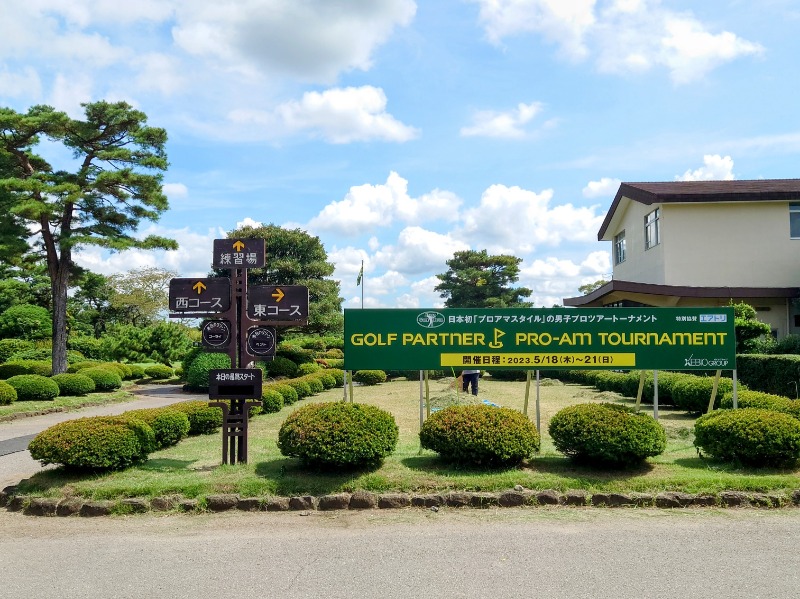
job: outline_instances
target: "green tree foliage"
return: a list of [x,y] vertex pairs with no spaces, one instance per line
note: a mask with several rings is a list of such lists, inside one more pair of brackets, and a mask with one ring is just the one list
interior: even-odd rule
[[46,339],[52,335],[52,325],[50,313],[43,307],[26,304],[18,304],[10,307],[0,315],[0,338],[16,338],[28,340]]
[[[309,287],[309,321],[306,327],[286,327],[281,330],[282,336],[298,333],[321,335],[343,335],[343,317],[341,306],[343,299],[339,295],[339,283],[329,278],[334,273],[334,266],[328,260],[326,251],[319,238],[299,229],[286,229],[271,224],[258,227],[243,227],[228,233],[228,238],[264,238],[266,243],[266,267],[248,270],[248,285],[299,285]],[[218,270],[215,276],[227,276],[227,271]]]
[[751,306],[743,302],[732,304],[734,311],[734,315],[736,342],[736,353],[750,353],[757,344],[757,340],[763,336],[771,334],[771,329],[769,325],[758,320],[756,310]]
[[[7,108],[0,109],[0,164],[4,164],[0,181],[0,191],[16,224],[23,226],[11,231],[11,239],[26,239],[30,233],[39,236],[34,248],[44,254],[51,286],[53,335],[53,371],[58,374],[66,370],[68,288],[74,271],[73,254],[78,248],[93,245],[115,250],[134,248],[177,248],[173,240],[152,236],[141,239],[133,236],[142,220],[156,221],[169,205],[162,191],[162,173],[168,166],[165,150],[166,131],[146,125],[146,115],[123,102],[111,103],[102,101],[84,104],[85,120],[75,119],[48,106],[34,106],[23,114]],[[76,165],[73,172],[58,170],[36,152],[43,138],[72,152]]]
[[445,300],[445,306],[451,308],[490,308],[529,307],[533,304],[522,299],[531,296],[532,290],[525,288],[514,288],[509,285],[518,281],[520,258],[505,255],[489,256],[486,250],[478,251],[469,250],[455,253],[452,259],[447,261],[448,272],[436,276],[441,282],[435,288]]
[[586,295],[590,294],[604,285],[608,282],[604,279],[600,279],[590,283],[579,286],[578,290],[581,294]]
[[111,329],[104,339],[105,353],[114,359],[120,361],[125,360],[133,362],[148,362],[152,361],[170,366],[176,361],[182,360],[192,346],[188,327],[179,323],[167,322],[162,322],[158,324],[141,327],[130,325],[120,325]]

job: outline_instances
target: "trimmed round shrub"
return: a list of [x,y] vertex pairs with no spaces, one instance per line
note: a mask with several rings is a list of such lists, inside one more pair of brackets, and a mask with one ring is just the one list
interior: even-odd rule
[[271,377],[286,377],[291,378],[297,375],[298,369],[298,365],[288,358],[276,355],[272,361],[262,363],[265,374]]
[[358,370],[353,375],[353,381],[369,386],[375,385],[386,382],[387,377],[385,372],[381,370]]
[[89,377],[95,382],[95,391],[110,391],[118,389],[122,386],[122,379],[116,370],[103,366],[96,366],[79,370],[79,374]]
[[0,381],[0,405],[7,405],[17,400],[17,393],[15,388],[4,381]]
[[326,368],[333,369],[340,369],[340,370],[344,368],[344,359],[325,359],[327,366]]
[[666,436],[663,426],[646,413],[636,412],[631,408],[617,404],[605,403],[588,403],[570,406],[559,411],[550,420],[548,431],[557,450],[566,455],[577,460],[614,467],[638,465],[648,457],[662,454],[666,447]]
[[337,368],[331,368],[325,370],[325,374],[335,377],[335,386],[343,386],[344,382],[344,370]]
[[153,429],[156,449],[162,449],[176,444],[188,435],[190,424],[187,414],[182,411],[168,407],[133,410],[123,413],[121,417],[144,421]]
[[136,364],[128,364],[131,371],[131,379],[140,379],[145,377],[145,369],[142,365]]
[[216,432],[223,424],[222,408],[209,406],[206,401],[197,401],[189,401],[172,404],[169,408],[183,412],[187,416],[190,426],[188,433],[191,436],[203,434],[210,434]]
[[314,362],[315,351],[311,350],[305,349],[298,345],[288,342],[281,342],[276,349],[276,357],[282,357],[288,359],[297,365],[304,363]]
[[694,443],[698,450],[718,459],[745,465],[759,467],[771,466],[776,467],[793,465],[800,456],[800,421],[787,414],[758,408],[745,408],[733,410],[720,410],[704,415],[697,419],[694,429],[695,437]]
[[121,380],[125,380],[131,377],[132,373],[131,369],[126,365],[119,362],[104,362],[96,366],[100,368],[105,368],[112,371],[117,373]]
[[500,408],[479,404],[450,406],[434,413],[424,422],[419,433],[422,447],[436,452],[446,461],[462,464],[494,467],[515,465],[532,456],[540,448],[540,437],[534,424],[522,413],[509,408]]
[[284,399],[280,392],[274,389],[267,388],[263,390],[262,395],[263,413],[277,413],[284,407]]
[[[800,420],[800,401],[792,400],[782,396],[756,391],[739,389],[737,396],[737,408],[760,408],[788,414]],[[722,398],[720,404],[722,409],[729,409],[733,408],[733,395],[732,391],[725,394]]]
[[281,425],[278,436],[278,445],[283,455],[298,458],[306,466],[330,468],[347,468],[366,467],[379,465],[385,457],[393,452],[398,440],[398,428],[393,416],[389,413],[374,406],[355,403],[334,402],[307,405],[293,412]]
[[155,446],[155,438],[152,428],[140,420],[121,417],[91,417],[66,421],[55,425],[42,432],[31,441],[28,448],[32,457],[46,464],[60,464],[69,468],[95,470],[119,470],[144,461]]
[[297,375],[302,376],[318,372],[323,369],[319,364],[312,362],[310,363],[305,363],[298,365],[297,370]]
[[20,362],[8,362],[0,365],[0,379],[7,379],[16,376],[26,374],[33,374],[32,369],[26,363]]
[[55,399],[59,394],[59,387],[57,383],[49,378],[44,376],[33,374],[26,374],[10,377],[6,382],[16,390],[18,401],[47,401]]
[[193,391],[207,391],[209,388],[209,372],[213,369],[226,369],[231,367],[230,357],[226,354],[209,352],[203,352],[194,357],[186,373],[187,387]]
[[321,393],[325,390],[324,385],[318,377],[311,375],[306,375],[300,379],[307,382],[311,390],[311,394],[314,395]]
[[303,380],[297,379],[289,379],[289,380],[282,381],[287,385],[292,387],[296,392],[298,397],[298,400],[303,399],[312,395],[312,391],[309,383]]
[[[713,387],[714,377],[688,375],[684,375],[673,382],[671,392],[674,404],[679,408],[692,413],[702,413],[708,410]],[[733,385],[731,379],[720,377],[716,397],[713,408],[718,408],[723,394],[732,391]],[[659,378],[659,392],[662,383]]]
[[322,382],[324,389],[331,389],[337,386],[336,377],[324,371],[315,376]]
[[144,370],[145,375],[151,379],[162,380],[172,378],[174,373],[171,367],[161,364],[154,364],[146,367]]
[[85,360],[68,365],[67,370],[68,373],[74,373],[78,372],[83,369],[98,366],[104,363],[100,361],[94,360]]
[[102,340],[87,336],[70,336],[67,342],[68,348],[71,350],[75,350],[85,356],[85,358],[101,360],[104,358],[104,353]]
[[344,353],[342,349],[336,348],[330,348],[320,355],[321,358],[326,359],[344,359]]
[[292,386],[281,383],[274,383],[263,386],[265,387],[262,388],[276,391],[282,395],[284,405],[291,405],[297,402],[299,398],[297,391]]
[[94,391],[96,387],[94,382],[90,377],[77,373],[61,373],[50,378],[59,386],[59,396],[82,396]]

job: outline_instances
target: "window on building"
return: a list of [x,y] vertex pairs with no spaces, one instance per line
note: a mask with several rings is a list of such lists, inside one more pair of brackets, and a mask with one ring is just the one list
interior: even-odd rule
[[791,202],[789,206],[790,237],[793,239],[800,239],[800,202]]
[[649,249],[659,244],[660,242],[660,228],[659,224],[660,214],[660,209],[656,209],[645,216],[645,249]]
[[625,261],[626,257],[626,251],[625,232],[624,230],[617,234],[614,238],[614,264],[616,265],[621,263]]

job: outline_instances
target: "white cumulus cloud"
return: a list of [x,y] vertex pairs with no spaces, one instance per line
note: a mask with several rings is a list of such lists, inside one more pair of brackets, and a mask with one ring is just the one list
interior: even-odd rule
[[597,181],[590,181],[582,191],[582,195],[587,198],[606,197],[615,195],[621,183],[621,180],[615,178],[603,177]]
[[677,181],[730,180],[736,179],[733,170],[734,164],[732,158],[728,156],[723,157],[719,155],[704,155],[703,159],[704,165],[694,170],[689,169],[682,175],[674,177]]
[[515,139],[525,138],[529,133],[525,128],[543,108],[542,103],[534,102],[529,104],[520,104],[513,110],[504,112],[490,111],[478,111],[473,116],[473,124],[460,130],[461,135],[465,137],[485,137]]

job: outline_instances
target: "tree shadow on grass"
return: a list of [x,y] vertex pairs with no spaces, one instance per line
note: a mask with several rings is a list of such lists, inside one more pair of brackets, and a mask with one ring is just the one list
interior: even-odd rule
[[574,460],[563,456],[552,456],[536,457],[518,466],[501,466],[497,467],[453,464],[442,459],[437,455],[421,455],[404,458],[401,462],[410,469],[443,476],[463,476],[501,473],[509,471],[524,471],[533,475],[538,474],[554,475],[564,478],[601,481],[625,480],[646,475],[653,470],[654,465],[648,462],[626,467],[614,467],[607,464],[596,464]]
[[340,469],[321,468],[303,465],[299,459],[293,458],[281,458],[272,460],[255,463],[255,474],[268,481],[276,494],[288,496],[293,495],[320,495],[340,492],[344,490],[364,487],[363,483],[355,486],[354,481],[361,480],[374,474],[379,469],[380,465],[356,468]]
[[678,458],[674,460],[675,464],[688,469],[708,471],[712,471],[724,474],[747,476],[769,476],[773,475],[782,476],[793,474],[797,472],[796,466],[783,468],[777,467],[765,467],[759,468],[721,460],[706,456],[702,457]]

